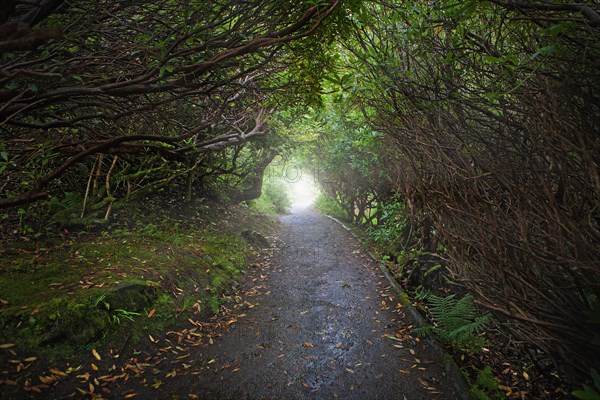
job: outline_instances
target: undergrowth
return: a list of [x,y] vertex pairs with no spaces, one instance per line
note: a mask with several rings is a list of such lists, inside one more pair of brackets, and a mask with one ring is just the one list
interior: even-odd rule
[[263,184],[261,196],[257,199],[249,201],[250,207],[262,213],[275,215],[280,214],[284,214],[288,212],[291,205],[291,202],[287,194],[287,190],[285,182],[281,179],[267,179]]
[[347,222],[349,219],[347,213],[343,209],[337,202],[326,195],[322,193],[316,199],[314,204],[315,208],[319,210],[323,213],[331,216],[339,220]]
[[471,398],[475,400],[499,400],[505,397],[504,396],[498,387],[498,382],[495,377],[491,366],[487,366],[477,373],[476,381],[471,386]]

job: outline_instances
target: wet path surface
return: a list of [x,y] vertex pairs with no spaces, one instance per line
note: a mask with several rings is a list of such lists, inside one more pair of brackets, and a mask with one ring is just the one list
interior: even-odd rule
[[231,325],[229,332],[212,345],[204,348],[195,361],[204,365],[200,373],[171,381],[168,388],[163,388],[165,393],[194,393],[199,398],[244,399],[274,398],[281,399],[462,399],[466,394],[456,392],[455,385],[456,377],[446,372],[442,356],[428,341],[412,339],[408,328],[413,323],[399,304],[380,271],[352,236],[335,222],[311,210],[281,217],[282,233],[270,267],[260,271],[259,279],[263,283],[264,293],[254,298],[255,306],[248,311],[247,315]]

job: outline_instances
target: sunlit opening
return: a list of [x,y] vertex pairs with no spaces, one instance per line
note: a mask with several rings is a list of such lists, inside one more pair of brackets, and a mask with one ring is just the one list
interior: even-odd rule
[[289,182],[288,196],[292,204],[291,207],[291,212],[294,213],[307,208],[313,204],[318,195],[318,188],[313,177],[311,176],[303,175],[293,182]]

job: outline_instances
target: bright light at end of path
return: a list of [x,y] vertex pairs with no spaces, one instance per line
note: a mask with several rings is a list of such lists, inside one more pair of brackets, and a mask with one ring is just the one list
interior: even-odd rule
[[288,193],[289,198],[292,204],[291,208],[291,212],[295,212],[310,207],[314,202],[318,194],[318,190],[313,177],[304,175],[295,182],[290,182]]

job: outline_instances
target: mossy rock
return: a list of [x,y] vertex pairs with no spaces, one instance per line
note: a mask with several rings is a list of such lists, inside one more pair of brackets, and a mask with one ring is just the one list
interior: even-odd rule
[[157,297],[157,291],[155,287],[140,283],[123,283],[108,291],[102,300],[98,302],[98,306],[104,310],[124,310],[134,312],[140,312],[149,307],[153,304]]

